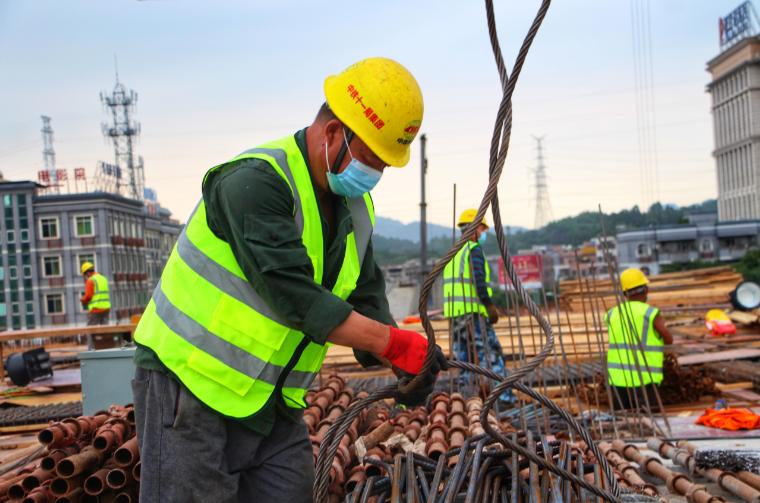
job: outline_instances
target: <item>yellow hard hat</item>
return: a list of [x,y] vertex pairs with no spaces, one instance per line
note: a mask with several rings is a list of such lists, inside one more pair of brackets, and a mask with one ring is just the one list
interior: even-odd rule
[[94,264],[90,262],[83,262],[81,266],[81,274],[83,275],[88,271],[94,269]]
[[323,84],[327,103],[337,118],[349,128],[383,161],[390,166],[403,167],[408,163],[410,156],[410,146],[421,126],[423,115],[423,98],[418,83],[409,71],[396,61],[387,58],[373,57],[355,63],[337,75],[328,76]]
[[[477,215],[477,209],[465,209],[461,214],[457,224],[459,228],[467,224],[472,223]],[[484,225],[488,228],[489,227],[486,221],[485,217],[483,217],[481,224]]]
[[640,269],[634,268],[630,268],[623,271],[620,276],[621,287],[624,292],[649,284],[649,281],[644,273]]

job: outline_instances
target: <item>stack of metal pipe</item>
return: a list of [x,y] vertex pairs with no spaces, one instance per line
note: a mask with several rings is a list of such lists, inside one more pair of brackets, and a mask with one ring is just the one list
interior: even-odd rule
[[72,503],[111,502],[128,503],[137,501],[140,472],[140,460],[134,425],[134,412],[132,407],[113,406],[107,411],[103,411],[91,416],[81,416],[52,423],[38,434],[38,440],[44,447],[22,462],[20,467],[3,474],[0,478],[0,501],[31,503]]
[[[465,498],[469,501],[498,501],[503,497],[527,501],[531,498],[550,501],[591,501],[591,496],[575,484],[559,478],[525,458],[515,455],[487,436],[479,418],[484,402],[478,397],[465,398],[459,393],[437,393],[431,397],[427,408],[399,409],[380,401],[360,414],[349,427],[341,441],[330,471],[329,502],[435,501],[442,502]],[[599,466],[592,457],[585,455],[582,444],[515,430],[508,422],[491,413],[488,417],[489,424],[535,454],[601,488],[606,487]],[[308,393],[304,420],[310,432],[315,458],[329,428],[337,416],[354,401],[363,397],[364,393],[355,394],[339,376],[331,376],[324,381],[319,389]]]

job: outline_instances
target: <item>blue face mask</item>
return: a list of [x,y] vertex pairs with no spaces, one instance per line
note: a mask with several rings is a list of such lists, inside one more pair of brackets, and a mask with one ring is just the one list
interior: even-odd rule
[[[340,173],[333,173],[328,170],[327,174],[327,178],[330,189],[336,195],[352,198],[359,197],[373,189],[379,181],[382,175],[381,171],[371,168],[354,157],[351,152],[344,130],[343,133],[351,160],[344,170]],[[327,150],[327,144],[325,143],[326,166],[330,166]]]
[[487,232],[483,231],[478,238],[478,242],[481,246],[482,245],[486,242],[487,238]]

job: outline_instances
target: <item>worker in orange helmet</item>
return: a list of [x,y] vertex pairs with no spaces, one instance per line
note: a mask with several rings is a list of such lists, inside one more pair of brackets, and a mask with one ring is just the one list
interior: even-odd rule
[[[137,370],[133,384],[137,434],[142,463],[141,502],[240,501],[304,503],[310,501],[314,474],[312,443],[303,420],[306,392],[320,371],[329,343],[351,347],[362,365],[386,363],[404,380],[420,373],[427,353],[427,338],[417,332],[397,329],[389,310],[383,276],[373,257],[371,238],[375,209],[369,193],[389,166],[406,166],[423,114],[422,96],[415,78],[401,64],[386,58],[368,58],[325,80],[325,101],[311,125],[287,137],[265,143],[209,170],[203,179],[203,195],[180,236],[135,333]],[[436,347],[434,365],[420,377],[421,387],[396,397],[408,406],[422,403],[432,391],[437,372],[447,364]]]

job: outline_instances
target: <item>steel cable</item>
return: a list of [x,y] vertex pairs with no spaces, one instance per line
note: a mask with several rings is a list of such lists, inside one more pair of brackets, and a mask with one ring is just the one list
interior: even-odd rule
[[[543,0],[518,53],[510,77],[508,75],[499,43],[492,0],[485,0],[489,36],[503,92],[495,121],[489,157],[489,181],[475,218],[465,229],[461,237],[435,265],[422,284],[419,305],[422,324],[428,339],[427,355],[420,373],[409,381],[386,386],[351,404],[333,423],[325,436],[317,457],[313,498],[316,503],[326,501],[330,470],[341,440],[361,411],[375,401],[393,397],[397,391],[404,393],[411,391],[421,384],[422,376],[432,368],[435,348],[435,335],[427,310],[428,300],[436,279],[442,272],[448,262],[456,255],[491,207],[497,241],[506,271],[517,294],[546,336],[546,341],[541,350],[521,367],[513,370],[508,376],[502,376],[482,367],[465,362],[449,361],[450,366],[481,374],[498,382],[484,402],[480,417],[481,424],[491,439],[560,477],[578,485],[607,501],[620,501],[620,489],[611,466],[600,452],[588,433],[570,414],[547,397],[520,382],[525,376],[534,371],[553,351],[554,337],[551,325],[535,302],[530,297],[520,281],[512,264],[501,219],[498,197],[498,184],[506,159],[512,127],[512,109],[511,98],[528,52],[552,0]],[[610,492],[597,487],[575,474],[561,468],[514,442],[495,429],[488,421],[488,416],[500,394],[510,388],[516,388],[556,413],[582,438],[604,471]]]

